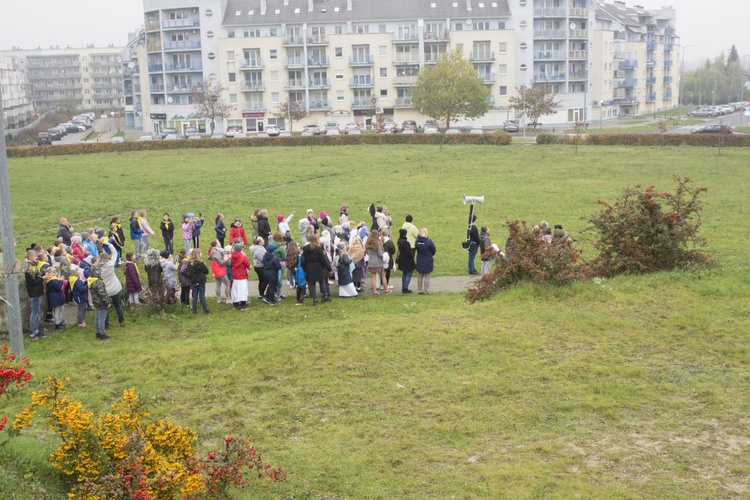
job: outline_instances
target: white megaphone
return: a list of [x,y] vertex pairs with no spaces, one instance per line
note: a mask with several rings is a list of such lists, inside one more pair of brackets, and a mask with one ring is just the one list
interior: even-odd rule
[[483,204],[484,200],[484,196],[470,196],[464,195],[463,198],[463,204],[472,203],[470,204],[478,203]]

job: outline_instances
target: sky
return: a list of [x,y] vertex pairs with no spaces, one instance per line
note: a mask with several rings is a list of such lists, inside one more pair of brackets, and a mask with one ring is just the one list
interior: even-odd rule
[[[142,0],[0,0],[0,50],[7,50],[15,46],[31,49],[40,46],[47,49],[50,45],[81,47],[92,43],[98,46],[116,45],[123,46],[127,43],[127,34],[143,24]],[[735,45],[746,66],[750,66],[750,6],[750,0],[714,0],[710,2],[703,0],[626,0],[627,6],[642,5],[648,9],[669,5],[677,9],[677,30],[683,46],[692,45],[685,50],[685,69],[716,57],[717,53]],[[512,9],[519,0],[509,0]]]

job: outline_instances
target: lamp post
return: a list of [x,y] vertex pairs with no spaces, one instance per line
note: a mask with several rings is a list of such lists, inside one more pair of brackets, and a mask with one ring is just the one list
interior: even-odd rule
[[678,90],[680,103],[679,104],[679,116],[680,122],[682,119],[682,105],[683,107],[682,83],[684,72],[684,67],[685,53],[687,48],[694,47],[699,44],[692,44],[681,47],[681,56],[680,79],[679,86]]

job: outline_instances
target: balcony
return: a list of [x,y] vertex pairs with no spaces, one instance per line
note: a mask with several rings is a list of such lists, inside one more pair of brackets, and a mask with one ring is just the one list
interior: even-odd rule
[[369,55],[364,55],[350,56],[349,61],[349,66],[371,66],[375,63],[373,57],[370,53]]
[[150,42],[146,44],[146,48],[147,52],[158,52],[162,50],[162,45],[158,42]]
[[654,94],[647,94],[646,98],[646,102],[648,103],[652,103],[656,101],[656,95]]
[[134,106],[135,111],[142,111],[142,103],[138,102],[140,103],[136,103]]
[[282,45],[285,46],[300,46],[304,45],[304,39],[301,37],[288,37],[283,41]]
[[476,52],[470,52],[470,60],[473,62],[489,62],[495,60],[495,55],[494,51],[480,51]]
[[[395,99],[395,107],[398,108],[409,108],[413,107],[412,101],[411,97],[401,97]],[[368,103],[370,108],[372,108],[372,105]]]
[[586,72],[582,71],[580,72],[570,72],[568,75],[568,79],[571,80],[586,80]]
[[323,46],[327,46],[329,42],[328,41],[325,35],[317,35],[315,36],[307,37],[306,41],[308,46],[312,45]]
[[[371,99],[354,99],[351,105],[352,109],[362,109],[373,110],[373,104]],[[396,103],[400,100],[397,98]]]
[[310,88],[330,88],[330,79],[328,78],[311,78],[308,83]]
[[188,28],[199,26],[200,24],[198,16],[193,16],[183,19],[173,19],[163,20],[161,24],[163,29]]
[[636,86],[637,84],[637,79],[633,78],[626,78],[622,80],[617,82],[616,81],[615,88],[632,88]]
[[417,65],[420,63],[418,55],[397,54],[395,60],[391,63],[397,66],[412,65]]
[[195,49],[201,47],[201,40],[183,40],[181,41],[164,41],[164,50],[174,50]]
[[619,61],[618,67],[621,69],[634,69],[638,67],[638,60],[636,59],[626,59]]
[[265,91],[265,84],[261,81],[247,81],[242,83],[241,87],[241,91],[246,92],[261,92]]
[[151,84],[149,87],[150,92],[164,92],[165,87],[164,86],[163,84]]
[[361,76],[356,76],[350,79],[349,87],[353,88],[369,88],[374,86],[374,82],[372,76],[368,75],[359,75]]
[[559,7],[555,8],[551,7],[549,8],[534,8],[534,17],[551,18],[566,18],[566,9]]
[[242,113],[250,113],[265,112],[266,108],[264,102],[245,102],[243,106]]
[[536,82],[555,81],[560,81],[566,79],[566,73],[562,72],[556,73],[544,73],[534,74],[534,78]]
[[148,20],[145,24],[145,30],[148,31],[159,31],[160,29],[160,24],[158,19],[154,20]]
[[264,62],[262,58],[252,58],[248,59],[242,59],[242,69],[264,69]]
[[308,67],[325,67],[329,66],[329,57],[319,57],[313,56],[308,58]]
[[156,72],[162,72],[164,68],[162,64],[148,64],[148,71],[149,73]]
[[651,51],[655,50],[656,46],[656,42],[654,41],[648,41],[647,44],[647,50],[650,51]]
[[663,78],[663,82],[665,85],[673,83],[673,77],[671,76],[664,76]]
[[304,80],[302,79],[291,79],[286,82],[285,87],[287,89],[304,89],[305,87]]
[[310,101],[309,109],[312,110],[330,110],[330,106],[327,100],[321,100],[319,101]]
[[567,37],[566,31],[561,29],[534,29],[534,38],[541,39],[566,39]]
[[566,53],[563,51],[543,51],[535,54],[535,60],[566,60]]
[[584,8],[580,8],[572,7],[568,9],[569,18],[570,17],[580,17],[587,18],[588,16],[588,9]]
[[670,90],[664,92],[664,100],[671,100],[673,96],[673,95],[672,91],[668,91]]
[[202,62],[198,62],[196,63],[168,63],[164,66],[166,71],[179,72],[202,71]]
[[587,39],[588,37],[588,31],[586,30],[579,30],[573,29],[575,30],[569,30],[569,38],[578,39]]
[[416,44],[419,40],[417,33],[411,34],[400,34],[394,33],[392,41],[395,43],[412,43]]
[[445,42],[450,40],[449,31],[446,30],[441,32],[428,32],[424,33],[424,39],[425,43],[438,42]]
[[621,106],[637,106],[640,104],[637,98],[638,97],[630,96],[626,96],[626,97],[614,99],[616,103],[620,105]]
[[295,68],[299,67],[300,68],[304,67],[304,59],[300,57],[288,57],[285,63],[285,67],[290,68]]
[[135,84],[133,87],[133,89],[136,94],[140,94],[141,92],[141,88],[140,84]]
[[425,53],[424,56],[424,60],[425,64],[434,64],[439,61],[443,58],[445,54],[443,53]]
[[402,76],[400,77],[395,77],[393,83],[395,87],[409,87],[417,85],[417,76]]
[[664,51],[667,52],[671,52],[674,50],[674,46],[673,43],[666,43],[664,46]]
[[570,50],[569,53],[569,59],[580,60],[584,60],[588,59],[588,51],[586,50]]
[[195,85],[169,83],[171,84],[167,84],[166,89],[168,92],[177,93],[191,93],[195,91],[196,87]]
[[656,77],[654,76],[650,76],[646,78],[646,85],[654,85],[656,82]]
[[656,62],[653,58],[646,61],[646,67],[648,68],[652,68],[656,66]]
[[670,59],[666,59],[664,62],[664,68],[667,69],[671,69],[673,65],[673,61]]

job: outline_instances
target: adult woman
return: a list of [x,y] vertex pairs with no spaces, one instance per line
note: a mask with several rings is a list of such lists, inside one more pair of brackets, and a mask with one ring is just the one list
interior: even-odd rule
[[373,295],[378,295],[380,294],[377,288],[377,277],[380,276],[381,282],[384,286],[386,295],[390,294],[392,290],[388,288],[384,270],[383,260],[384,250],[377,231],[372,231],[366,240],[365,247],[368,261],[367,266],[371,276]]
[[358,296],[352,277],[350,269],[350,265],[352,262],[351,258],[346,250],[346,245],[343,241],[339,241],[336,246],[337,255],[334,259],[334,263],[337,269],[339,292],[339,297],[354,297]]
[[306,274],[309,286],[310,295],[313,299],[313,305],[317,305],[317,297],[315,288],[315,284],[318,283],[322,296],[322,302],[328,302],[330,299],[327,290],[327,281],[330,270],[330,263],[325,253],[319,244],[317,236],[313,234],[308,237],[308,244],[302,249],[302,257],[303,267]]
[[197,303],[199,299],[204,314],[210,314],[206,304],[205,291],[206,282],[209,271],[202,259],[200,248],[194,248],[191,252],[189,259],[188,270],[187,274],[190,278],[193,289],[192,292],[192,310],[193,314],[197,314]]
[[363,272],[365,263],[364,254],[365,251],[360,238],[355,234],[352,238],[348,252],[355,265],[355,269],[352,273],[352,278],[355,286],[358,292],[362,292],[362,287],[361,283],[363,276]]
[[391,233],[389,228],[379,230],[384,252],[384,257],[386,253],[389,261],[385,265],[385,271],[386,283],[388,283],[388,288],[392,290],[393,286],[389,284],[391,272],[394,266],[394,258],[396,251],[395,243],[390,238]]
[[264,244],[266,246],[270,243],[271,228],[270,224],[268,220],[268,214],[266,209],[263,209],[258,212],[257,216],[258,230],[258,235],[263,238]]
[[410,243],[407,237],[408,230],[403,228],[399,230],[398,249],[398,254],[396,261],[399,269],[402,273],[402,293],[412,293],[409,287],[413,272],[416,268],[414,257],[414,252]]
[[415,245],[417,254],[416,265],[416,269],[418,273],[418,294],[429,294],[429,286],[430,276],[434,268],[434,256],[436,252],[436,248],[433,242],[428,237],[428,233],[426,228],[421,228]]
[[116,216],[111,219],[109,227],[110,228],[109,235],[109,241],[114,245],[116,252],[115,267],[118,267],[120,262],[122,259],[122,252],[125,242],[125,235],[119,217]]
[[[115,274],[115,269],[114,262],[111,260],[110,253],[102,252],[99,263],[97,265],[101,271],[101,278],[105,285],[106,290],[112,302],[114,308],[118,317],[120,327],[125,327],[124,315],[120,295],[123,287],[120,281]],[[116,254],[116,250],[110,242],[103,243],[109,246],[112,254]],[[107,318],[105,322],[105,329],[109,324],[109,312],[107,312]]]
[[222,250],[225,244],[225,240],[227,229],[223,219],[224,219],[223,213],[217,213],[215,220],[215,229],[216,237],[220,244]]

